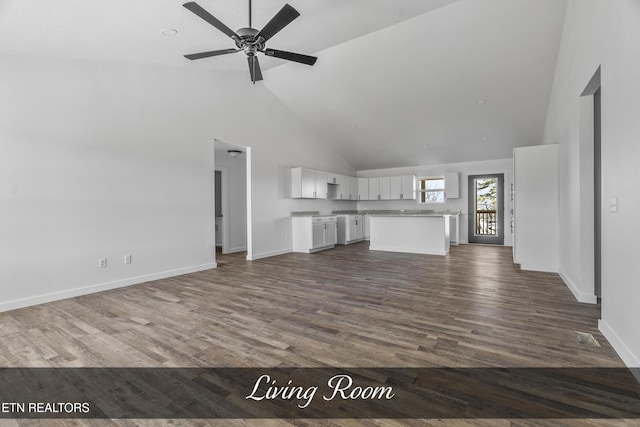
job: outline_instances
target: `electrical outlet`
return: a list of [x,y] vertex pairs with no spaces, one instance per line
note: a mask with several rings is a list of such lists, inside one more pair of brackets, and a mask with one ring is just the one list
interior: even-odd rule
[[128,254],[124,256],[124,264],[131,264],[132,262],[132,255],[130,254]]
[[99,268],[106,268],[107,266],[107,258],[100,258],[99,261]]

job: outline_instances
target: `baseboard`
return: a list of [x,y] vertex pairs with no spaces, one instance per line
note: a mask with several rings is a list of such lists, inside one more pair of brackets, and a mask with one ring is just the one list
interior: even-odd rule
[[234,253],[243,252],[247,250],[246,246],[244,247],[229,248],[226,252],[222,252],[225,254],[230,254]]
[[551,267],[547,265],[543,264],[530,264],[522,262],[518,264],[520,264],[522,270],[531,271],[541,272],[554,273],[558,273],[558,272],[557,268]]
[[421,248],[399,247],[386,246],[382,245],[380,246],[376,246],[370,245],[368,250],[377,251],[393,252],[408,253],[416,254],[431,255],[445,256],[449,253],[444,250],[439,250],[431,252],[432,251],[426,251]]
[[580,292],[578,288],[572,280],[561,270],[558,273],[566,285],[572,293],[578,302],[585,303],[593,304],[597,304],[597,296],[593,294],[589,294]]
[[292,249],[290,247],[289,249],[285,249],[276,251],[267,252],[255,254],[248,254],[246,258],[247,260],[252,261],[270,257],[275,256],[291,253]]
[[598,328],[600,331],[613,347],[628,368],[640,368],[640,358],[633,354],[614,331],[604,320],[600,319],[598,322]]
[[200,265],[177,269],[156,273],[88,286],[20,299],[4,302],[0,302],[0,312],[8,311],[26,307],[65,299],[94,293],[133,285],[142,283],[201,271],[216,268],[217,264],[214,262]]

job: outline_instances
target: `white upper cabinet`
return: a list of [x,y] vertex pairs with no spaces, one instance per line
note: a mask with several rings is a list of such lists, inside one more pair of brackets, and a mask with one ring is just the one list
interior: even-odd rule
[[391,190],[390,177],[374,177],[368,179],[369,183],[369,200],[391,200]]
[[416,199],[416,179],[414,175],[383,177],[359,178],[307,168],[298,167],[291,170],[292,198],[317,198],[339,200],[399,200]]
[[390,177],[380,177],[379,179],[380,185],[379,192],[380,196],[379,199],[382,200],[390,200],[391,198],[390,187]]
[[459,198],[459,176],[458,172],[450,172],[445,174],[445,198]]
[[316,170],[316,198],[324,199],[328,198],[328,173],[323,171]]
[[369,200],[369,178],[357,178],[357,194],[358,192],[357,200]]
[[291,198],[316,198],[316,171],[313,169],[303,168],[297,167],[299,168],[292,168],[291,173]]
[[354,177],[349,177],[349,200],[357,200],[358,198],[358,178]]
[[291,170],[291,198],[327,198],[328,188],[327,179],[328,181],[328,176],[327,172],[319,171],[312,169],[298,167]]
[[390,199],[395,200],[411,200],[416,198],[415,189],[415,175],[408,175],[406,176],[394,176],[390,177]]
[[339,175],[339,184],[337,190],[337,197],[335,198],[342,200],[349,200],[349,181],[350,177],[345,175]]
[[368,200],[380,200],[380,178],[370,178],[368,179],[369,185],[369,190],[368,194],[369,194]]
[[401,176],[401,188],[402,190],[400,195],[400,199],[405,199],[416,200],[416,177],[413,175],[407,175],[405,176]]
[[[366,198],[359,198],[359,178],[314,169],[299,167],[291,168],[291,198],[312,198],[342,200],[368,200],[368,193]],[[362,187],[364,191],[368,192],[368,178],[365,178],[367,184]]]
[[339,184],[340,182],[340,175],[333,173],[328,173],[327,176],[328,176],[327,183],[330,184]]
[[390,197],[395,200],[397,199],[401,199],[402,189],[402,180],[400,176],[392,176],[394,177],[390,177]]

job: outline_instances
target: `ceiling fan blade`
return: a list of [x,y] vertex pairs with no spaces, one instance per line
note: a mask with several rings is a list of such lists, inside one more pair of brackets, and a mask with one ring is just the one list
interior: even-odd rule
[[267,56],[270,56],[300,63],[312,66],[316,63],[317,57],[284,51],[273,49],[265,49],[264,52]]
[[300,15],[298,11],[288,4],[285,5],[264,27],[254,38],[262,37],[266,41],[268,40],[289,24]]
[[183,6],[207,22],[228,36],[233,39],[240,39],[237,33],[236,33],[212,15],[196,3],[194,2],[190,2],[183,4]]
[[248,56],[247,58],[252,82],[260,81],[264,79],[263,78],[260,67],[258,59],[256,56]]
[[238,49],[233,49],[229,48],[231,49],[225,49],[199,53],[184,55],[187,59],[193,60],[210,57],[233,53],[237,52],[240,50]]

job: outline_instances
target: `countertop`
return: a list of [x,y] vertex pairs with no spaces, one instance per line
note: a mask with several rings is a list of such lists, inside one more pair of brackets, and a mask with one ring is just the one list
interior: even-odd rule
[[318,211],[302,211],[300,212],[291,212],[291,217],[323,217],[336,216],[336,214],[332,213],[321,213]]
[[383,216],[406,217],[434,217],[448,215],[457,215],[461,214],[461,210],[444,210],[440,211],[432,210],[347,210],[337,210],[330,213],[322,213],[318,211],[311,211],[291,212],[291,217],[317,217],[356,214],[360,215]]
[[458,215],[460,212],[444,211],[426,211],[422,212],[410,211],[405,212],[399,212],[369,213],[368,215],[375,217],[439,217],[453,215]]

